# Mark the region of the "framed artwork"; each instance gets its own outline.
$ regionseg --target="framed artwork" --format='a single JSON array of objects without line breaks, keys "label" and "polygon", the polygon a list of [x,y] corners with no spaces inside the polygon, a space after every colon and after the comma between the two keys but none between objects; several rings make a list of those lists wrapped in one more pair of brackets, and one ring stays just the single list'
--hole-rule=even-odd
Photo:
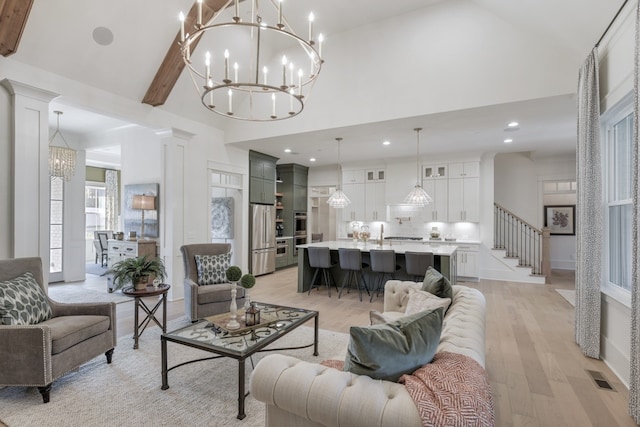
[{"label": "framed artwork", "polygon": [[544,206],[544,226],[550,228],[550,235],[575,235],[575,205],[566,205],[564,206]]},{"label": "framed artwork", "polygon": [[[132,184],[124,186],[124,207],[123,211],[124,215],[124,225],[125,237],[131,231],[136,231],[138,236],[141,237],[142,227],[142,221],[144,217],[144,237],[155,238],[159,238],[159,184],[155,183],[149,184]],[[134,196],[152,196],[152,198],[144,198],[151,201],[150,206],[146,206],[134,208]]]},{"label": "framed artwork", "polygon": [[212,238],[217,239],[229,239],[233,238],[233,227],[234,199],[231,197],[213,197],[211,203],[211,226]]}]

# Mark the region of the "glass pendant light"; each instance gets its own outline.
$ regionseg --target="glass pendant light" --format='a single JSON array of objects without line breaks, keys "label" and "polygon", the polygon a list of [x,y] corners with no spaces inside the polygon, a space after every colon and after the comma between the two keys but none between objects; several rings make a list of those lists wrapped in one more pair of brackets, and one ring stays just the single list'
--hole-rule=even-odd
[{"label": "glass pendant light", "polygon": [[340,160],[340,143],[343,138],[337,136],[336,140],[338,144],[338,171],[339,181],[335,191],[331,194],[327,201],[330,206],[334,208],[343,208],[349,205],[351,202],[344,192],[340,189],[340,185],[342,181],[342,174]]},{"label": "glass pendant light", "polygon": [[419,133],[423,128],[414,128],[414,131],[416,131],[417,137],[417,152],[416,156],[417,166],[417,180],[415,186],[405,198],[404,203],[415,206],[423,207],[427,205],[432,202],[432,199],[422,187],[420,184],[420,178],[421,176],[420,171],[419,140]]}]

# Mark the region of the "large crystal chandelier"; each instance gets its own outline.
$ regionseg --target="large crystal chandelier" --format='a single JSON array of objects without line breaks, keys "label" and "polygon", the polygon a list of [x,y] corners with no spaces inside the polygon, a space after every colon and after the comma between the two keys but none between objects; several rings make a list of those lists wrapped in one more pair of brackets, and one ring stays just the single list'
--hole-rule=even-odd
[{"label": "large crystal chandelier", "polygon": [[[283,14],[284,0],[271,0],[261,3],[257,0],[246,0],[241,3],[250,6],[241,8],[238,0],[229,0],[207,22],[203,22],[203,0],[197,0],[195,17],[192,12],[188,18],[180,12],[180,50],[197,92],[204,106],[210,110],[223,116],[248,121],[273,121],[294,117],[303,111],[304,104],[321,69],[323,35],[314,33],[314,14],[309,13],[305,37],[297,35]],[[193,57],[194,49],[199,44],[206,47],[198,60]]]},{"label": "large crystal chandelier", "polygon": [[338,173],[339,181],[335,191],[331,194],[327,201],[330,206],[334,208],[343,208],[349,205],[351,202],[344,192],[340,189],[340,185],[342,181],[342,171],[340,161],[340,143],[343,138],[337,136],[336,140],[338,144]]},{"label": "large crystal chandelier", "polygon": [[[53,111],[57,116],[57,126],[55,132],[49,141],[49,175],[52,177],[59,177],[68,182],[75,173],[77,153],[76,150],[71,149],[59,129],[60,115],[64,113],[60,111]],[[66,146],[54,145],[54,140],[56,136],[60,137]]]},{"label": "large crystal chandelier", "polygon": [[404,202],[411,205],[424,207],[425,206],[432,202],[432,199],[422,187],[420,184],[421,173],[420,172],[420,167],[419,160],[420,162],[419,149],[419,133],[423,128],[414,128],[414,131],[416,131],[417,137],[417,152],[416,156],[417,166],[417,179],[416,184],[409,194],[405,197]]}]

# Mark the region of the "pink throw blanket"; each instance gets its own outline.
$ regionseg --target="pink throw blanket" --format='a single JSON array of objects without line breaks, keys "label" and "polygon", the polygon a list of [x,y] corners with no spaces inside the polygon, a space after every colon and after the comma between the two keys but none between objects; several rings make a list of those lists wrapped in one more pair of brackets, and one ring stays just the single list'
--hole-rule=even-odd
[{"label": "pink throw blanket", "polygon": [[442,426],[453,427],[491,427],[495,425],[492,395],[488,377],[484,369],[472,358],[459,354],[442,351],[436,354],[432,362],[423,366],[410,375],[403,375],[400,379],[411,396],[420,414],[424,427]]}]

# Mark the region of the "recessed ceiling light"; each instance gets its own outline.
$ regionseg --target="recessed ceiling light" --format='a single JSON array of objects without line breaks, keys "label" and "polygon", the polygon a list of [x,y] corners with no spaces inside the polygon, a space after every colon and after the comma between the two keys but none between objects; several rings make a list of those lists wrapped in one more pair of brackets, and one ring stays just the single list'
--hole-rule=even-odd
[{"label": "recessed ceiling light", "polygon": [[383,142],[382,144],[386,146],[390,145],[390,141],[383,141]]},{"label": "recessed ceiling light", "polygon": [[512,127],[510,128],[516,127],[520,124],[519,123],[515,121],[511,121],[513,122],[508,123],[508,127]]},{"label": "recessed ceiling light", "polygon": [[291,153],[291,149],[289,148],[287,148],[283,150],[285,151],[283,152],[287,153]]},{"label": "recessed ceiling light", "polygon": [[505,138],[504,143],[510,143],[514,141],[511,139],[506,139]]},{"label": "recessed ceiling light", "polygon": [[314,162],[317,160],[314,158],[310,158],[310,160],[309,158],[310,162]]},{"label": "recessed ceiling light", "polygon": [[113,42],[114,36],[112,32],[109,28],[103,27],[96,27],[93,31],[92,35],[95,42],[100,45],[104,46],[108,46]]}]

